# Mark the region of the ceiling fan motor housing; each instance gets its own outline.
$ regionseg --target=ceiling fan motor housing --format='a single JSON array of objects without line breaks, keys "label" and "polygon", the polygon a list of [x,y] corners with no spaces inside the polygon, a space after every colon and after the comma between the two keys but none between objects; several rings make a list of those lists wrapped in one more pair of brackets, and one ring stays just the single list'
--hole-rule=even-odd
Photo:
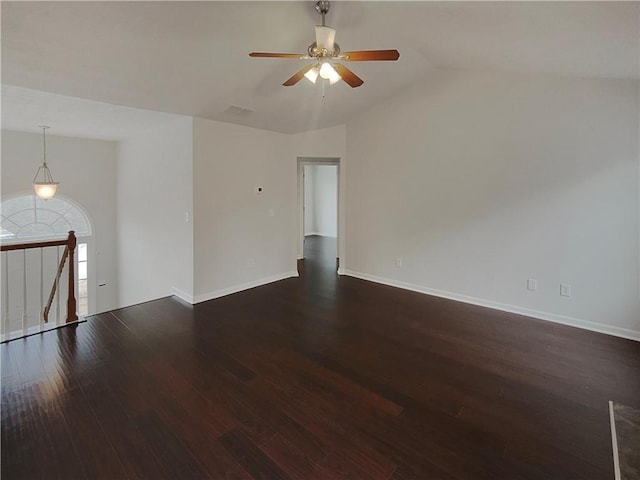
[{"label": "ceiling fan motor housing", "polygon": [[333,48],[332,52],[325,49],[319,49],[316,42],[312,42],[308,47],[308,55],[313,58],[334,57],[338,56],[340,53],[340,47],[338,43],[334,41]]}]

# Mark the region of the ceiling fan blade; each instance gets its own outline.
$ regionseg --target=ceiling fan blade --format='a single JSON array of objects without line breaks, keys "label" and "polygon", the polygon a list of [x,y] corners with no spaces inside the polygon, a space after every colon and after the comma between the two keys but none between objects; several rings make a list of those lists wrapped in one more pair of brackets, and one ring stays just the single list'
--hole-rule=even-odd
[{"label": "ceiling fan blade", "polygon": [[337,63],[331,65],[347,84],[354,88],[361,86],[365,82],[345,66]]},{"label": "ceiling fan blade", "polygon": [[284,81],[283,86],[292,86],[299,82],[309,70],[311,70],[314,66],[315,65],[311,64],[304,67],[296,73],[290,78],[285,82]]},{"label": "ceiling fan blade", "polygon": [[400,55],[397,50],[370,50],[368,51],[361,51],[341,52],[339,56],[339,60],[352,61],[397,61]]},{"label": "ceiling fan blade", "polygon": [[252,52],[248,54],[250,57],[269,58],[288,58],[303,59],[307,59],[310,57],[304,54],[288,53],[282,53],[260,52]]}]

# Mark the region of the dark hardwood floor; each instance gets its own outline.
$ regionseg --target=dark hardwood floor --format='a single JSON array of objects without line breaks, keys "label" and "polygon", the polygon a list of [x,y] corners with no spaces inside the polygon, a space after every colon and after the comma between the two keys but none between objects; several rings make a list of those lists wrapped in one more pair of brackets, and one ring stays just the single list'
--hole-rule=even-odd
[{"label": "dark hardwood floor", "polygon": [[315,237],[308,239],[303,275],[191,307],[172,297],[93,316],[86,323],[3,344],[0,348],[2,363],[2,479],[24,478],[69,479],[83,478],[348,479],[614,479],[607,403],[610,399],[640,409],[640,347],[639,343],[335,275],[335,242]]}]

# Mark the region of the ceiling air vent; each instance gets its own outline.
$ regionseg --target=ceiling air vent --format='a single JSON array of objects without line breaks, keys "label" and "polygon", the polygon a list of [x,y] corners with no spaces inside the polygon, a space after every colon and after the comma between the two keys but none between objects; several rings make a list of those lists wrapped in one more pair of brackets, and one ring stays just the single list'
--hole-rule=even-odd
[{"label": "ceiling air vent", "polygon": [[236,105],[230,105],[224,112],[235,116],[245,116],[251,113],[253,113],[253,110],[248,108],[243,107]]}]

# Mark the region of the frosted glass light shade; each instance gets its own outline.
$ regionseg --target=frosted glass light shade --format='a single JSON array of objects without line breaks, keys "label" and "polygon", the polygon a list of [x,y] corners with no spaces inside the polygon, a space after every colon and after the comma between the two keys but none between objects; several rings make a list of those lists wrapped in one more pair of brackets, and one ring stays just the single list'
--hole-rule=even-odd
[{"label": "frosted glass light shade", "polygon": [[56,192],[57,188],[58,182],[49,182],[51,183],[43,182],[34,182],[33,184],[36,195],[40,198],[46,200],[53,198]]},{"label": "frosted glass light shade", "polygon": [[48,200],[54,196],[59,182],[55,182],[51,173],[46,163],[46,157],[45,160],[41,166],[37,170],[33,180],[33,184],[36,195],[41,199]]},{"label": "frosted glass light shade", "polygon": [[331,85],[341,80],[341,76],[337,73],[330,63],[326,62],[322,64],[319,73],[320,77],[324,79],[328,79]]},{"label": "frosted glass light shade", "polygon": [[318,76],[319,74],[319,70],[317,66],[314,66],[314,67],[305,73],[305,77],[312,83],[315,84]]},{"label": "frosted glass light shade", "polygon": [[315,25],[316,35],[316,45],[319,50],[324,48],[328,51],[332,52],[334,49],[334,45],[336,30],[330,27]]}]

